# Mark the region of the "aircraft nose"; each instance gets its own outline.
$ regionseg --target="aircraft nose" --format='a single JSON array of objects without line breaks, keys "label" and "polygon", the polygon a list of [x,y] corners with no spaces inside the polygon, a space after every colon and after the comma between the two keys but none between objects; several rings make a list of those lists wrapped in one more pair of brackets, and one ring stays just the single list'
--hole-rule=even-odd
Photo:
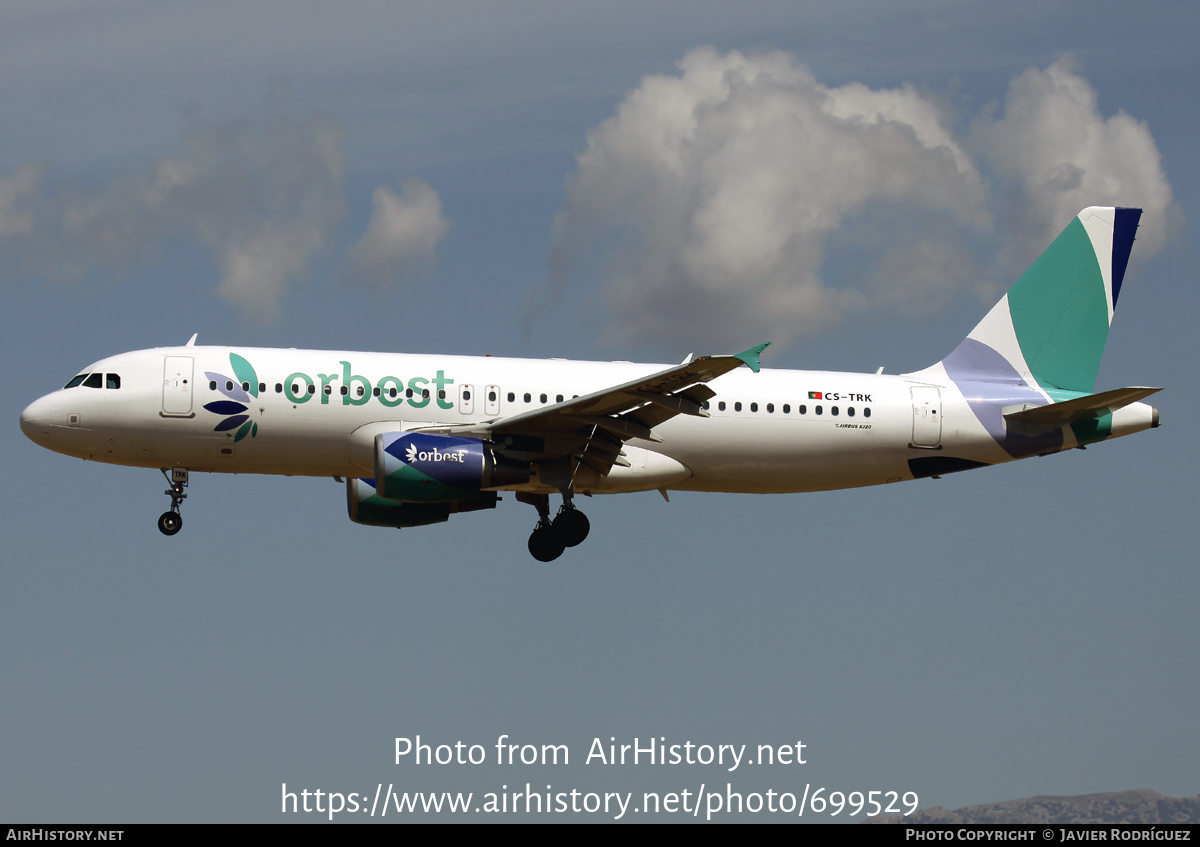
[{"label": "aircraft nose", "polygon": [[20,417],[20,426],[25,435],[36,443],[44,446],[48,434],[47,430],[52,421],[52,400],[47,396],[34,401],[23,410]]}]

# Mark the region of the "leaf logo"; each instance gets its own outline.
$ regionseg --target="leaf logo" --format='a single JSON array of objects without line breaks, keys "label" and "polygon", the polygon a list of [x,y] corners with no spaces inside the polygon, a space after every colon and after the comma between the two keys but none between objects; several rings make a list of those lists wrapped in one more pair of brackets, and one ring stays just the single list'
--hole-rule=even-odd
[{"label": "leaf logo", "polygon": [[410,443],[407,448],[405,456],[405,461],[411,465],[418,459],[418,452],[414,443]]},{"label": "leaf logo", "polygon": [[251,396],[258,397],[258,378],[255,370],[247,360],[235,353],[230,352],[230,364],[236,378],[213,372],[205,372],[205,375],[211,382],[215,382],[218,390],[229,399],[216,401],[203,405],[205,410],[224,417],[214,428],[215,433],[237,429],[234,439],[235,443],[248,436],[256,438],[258,429],[257,423],[250,420],[250,410]]}]

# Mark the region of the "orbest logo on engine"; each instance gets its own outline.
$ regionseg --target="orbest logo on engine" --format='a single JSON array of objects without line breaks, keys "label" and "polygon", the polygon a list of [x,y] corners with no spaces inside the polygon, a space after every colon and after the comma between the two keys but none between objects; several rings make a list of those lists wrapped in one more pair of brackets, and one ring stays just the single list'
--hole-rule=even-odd
[{"label": "orbest logo on engine", "polygon": [[435,446],[432,450],[424,451],[419,451],[414,443],[409,443],[405,455],[405,461],[410,464],[420,461],[442,462],[447,461],[461,463],[465,462],[466,449],[455,452],[439,452]]}]

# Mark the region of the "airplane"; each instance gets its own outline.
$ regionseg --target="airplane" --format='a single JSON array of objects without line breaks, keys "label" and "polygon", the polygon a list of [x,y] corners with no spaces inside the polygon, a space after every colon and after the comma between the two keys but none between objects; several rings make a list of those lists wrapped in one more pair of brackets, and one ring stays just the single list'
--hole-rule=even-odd
[{"label": "airplane", "polygon": [[[1073,449],[1159,426],[1159,411],[1142,401],[1160,388],[1130,387],[1092,393],[1142,210],[1091,206],[1080,213],[948,357],[921,371],[897,375],[762,369],[763,343],[737,354],[689,358],[675,365],[209,346],[183,345],[124,353],[90,364],[60,389],[32,402],[21,414],[21,430],[42,447],[82,459],[161,470],[169,485],[170,508],[157,522],[165,536],[178,533],[190,472],[331,476],[344,483],[349,517],[362,525],[405,528],[444,522],[453,514],[494,508],[505,490],[538,510],[527,548],[538,561],[551,562],[586,538],[591,526],[574,496],[655,490],[778,493],[841,489],[920,479]],[[550,517],[550,496],[563,498],[555,518]]]}]

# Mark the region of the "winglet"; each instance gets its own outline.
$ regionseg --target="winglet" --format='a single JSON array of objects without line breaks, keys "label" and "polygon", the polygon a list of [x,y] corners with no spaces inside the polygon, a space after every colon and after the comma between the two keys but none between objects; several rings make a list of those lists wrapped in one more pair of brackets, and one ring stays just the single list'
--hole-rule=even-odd
[{"label": "winglet", "polygon": [[199,333],[194,333],[185,345],[187,347],[194,347]]},{"label": "winglet", "polygon": [[741,361],[749,367],[757,374],[760,370],[760,363],[759,359],[760,355],[771,342],[766,342],[734,355],[733,357]]}]

